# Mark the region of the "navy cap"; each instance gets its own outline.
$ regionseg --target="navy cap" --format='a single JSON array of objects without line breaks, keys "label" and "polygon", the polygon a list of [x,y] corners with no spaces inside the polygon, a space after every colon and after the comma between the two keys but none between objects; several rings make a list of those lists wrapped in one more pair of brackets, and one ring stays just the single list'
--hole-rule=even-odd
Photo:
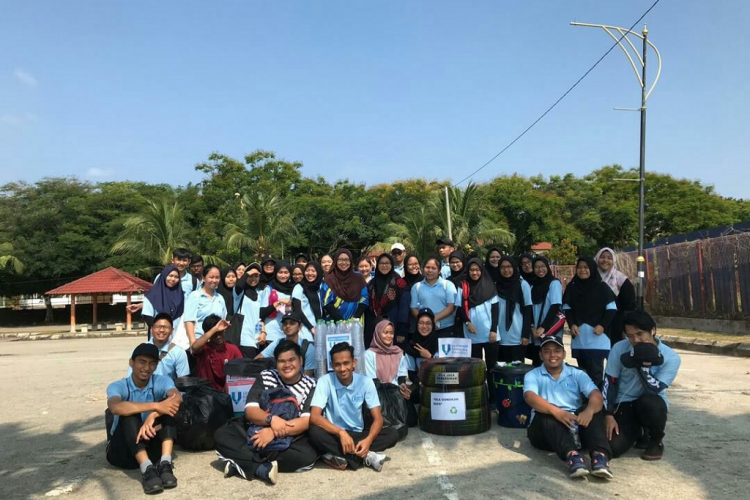
[{"label": "navy cap", "polygon": [[145,356],[155,358],[158,362],[159,358],[159,350],[154,344],[144,343],[140,343],[134,350],[131,357],[132,360],[139,356]]},{"label": "navy cap", "polygon": [[282,323],[287,320],[289,319],[301,324],[302,322],[301,314],[295,310],[284,315],[282,319]]},{"label": "navy cap", "polygon": [[551,343],[553,343],[563,348],[564,349],[565,347],[562,339],[559,338],[553,335],[545,338],[541,341],[540,348],[545,345]]},{"label": "navy cap", "polygon": [[455,244],[454,244],[453,240],[447,237],[443,237],[439,239],[438,239],[436,243],[438,245],[445,245],[450,246],[455,248]]}]

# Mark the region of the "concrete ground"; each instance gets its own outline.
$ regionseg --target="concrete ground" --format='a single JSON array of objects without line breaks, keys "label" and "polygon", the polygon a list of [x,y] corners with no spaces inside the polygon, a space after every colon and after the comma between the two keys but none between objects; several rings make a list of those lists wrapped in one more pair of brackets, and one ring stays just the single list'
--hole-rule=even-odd
[{"label": "concrete ground", "polygon": [[[407,439],[388,452],[390,458],[381,474],[369,469],[341,472],[319,465],[310,472],[281,475],[277,486],[234,478],[225,480],[217,467],[214,452],[179,452],[175,472],[180,482],[178,489],[164,492],[162,498],[182,499],[205,498],[238,499],[261,496],[266,499],[312,498],[319,499],[433,498],[460,499],[483,498],[531,499],[564,498],[734,499],[747,497],[747,462],[750,443],[750,359],[682,352],[682,369],[670,391],[671,407],[664,460],[652,463],[642,461],[635,450],[611,463],[615,480],[569,480],[562,462],[552,455],[531,448],[523,430],[501,428],[494,423],[490,431],[480,435],[456,438],[430,435],[412,428]],[[106,384],[125,375],[126,363],[137,338],[112,338],[27,342],[0,340],[0,383],[4,396],[0,411],[0,498],[5,500],[56,497],[75,499],[132,499],[143,495],[136,471],[122,471],[109,466],[104,459],[105,434],[103,416]]]}]

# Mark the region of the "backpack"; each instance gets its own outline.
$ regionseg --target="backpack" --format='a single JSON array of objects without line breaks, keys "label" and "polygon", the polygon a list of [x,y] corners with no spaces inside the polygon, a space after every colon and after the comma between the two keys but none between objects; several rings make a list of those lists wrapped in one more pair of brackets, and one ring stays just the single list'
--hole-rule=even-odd
[{"label": "backpack", "polygon": [[[288,421],[300,416],[300,408],[296,396],[288,389],[284,387],[275,387],[264,391],[261,395],[259,403],[260,408],[267,411],[274,416],[278,416]],[[262,450],[255,450],[250,438],[265,427],[254,424],[250,424],[247,431],[247,443],[256,453],[262,457],[268,456],[271,453],[284,451],[290,447],[294,437],[290,436],[282,438],[276,438]]]}]

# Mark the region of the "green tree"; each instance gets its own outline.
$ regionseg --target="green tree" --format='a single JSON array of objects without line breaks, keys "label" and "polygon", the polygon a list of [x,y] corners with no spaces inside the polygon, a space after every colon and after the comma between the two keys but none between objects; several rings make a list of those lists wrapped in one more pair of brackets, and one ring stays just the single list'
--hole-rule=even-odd
[{"label": "green tree", "polygon": [[572,265],[576,264],[578,256],[578,249],[569,238],[564,238],[557,244],[553,245],[552,249],[547,253],[547,257],[550,261],[559,265]]},{"label": "green tree", "polygon": [[435,224],[436,219],[433,207],[428,207],[422,206],[411,213],[403,216],[400,222],[392,222],[387,225],[387,232],[392,236],[383,242],[384,248],[389,248],[389,245],[398,241],[405,245],[408,253],[416,253],[422,263],[426,257],[435,253],[435,244],[436,236],[440,231],[440,227]]},{"label": "green tree", "polygon": [[24,264],[14,254],[13,245],[8,242],[0,243],[0,271],[8,271],[17,274],[22,274],[25,268]]}]

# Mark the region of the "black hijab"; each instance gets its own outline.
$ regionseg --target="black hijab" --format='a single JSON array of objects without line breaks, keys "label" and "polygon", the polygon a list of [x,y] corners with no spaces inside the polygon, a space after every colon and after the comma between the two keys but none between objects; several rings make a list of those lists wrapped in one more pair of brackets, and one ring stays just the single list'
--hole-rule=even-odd
[{"label": "black hijab", "polygon": [[438,349],[438,338],[435,327],[434,313],[430,309],[426,308],[419,311],[416,322],[418,322],[421,317],[425,316],[430,318],[432,323],[432,330],[428,336],[423,336],[416,330],[414,334],[412,334],[409,342],[405,347],[404,352],[418,359],[421,356],[414,346],[418,344],[423,348],[430,352],[434,356]]},{"label": "black hijab", "polygon": [[[376,259],[376,269],[374,278],[367,284],[371,310],[379,317],[385,317],[387,312],[394,303],[397,305],[402,295],[407,288],[406,282],[395,269],[395,260],[390,253],[383,253]],[[387,273],[381,273],[379,263],[384,258],[388,259],[391,265],[391,270]]]},{"label": "black hijab", "polygon": [[308,281],[306,276],[303,277],[303,281],[300,284],[302,287],[304,295],[306,296],[314,313],[316,321],[322,317],[322,310],[319,291],[324,275],[322,268],[317,261],[311,261],[305,266],[305,270],[309,267],[313,267],[317,273],[316,279],[312,282]]},{"label": "black hijab", "polygon": [[304,253],[299,253],[295,258],[295,265],[300,258],[300,257],[304,258],[305,262],[306,263],[302,266],[306,266],[310,261],[310,259],[308,255]]},{"label": "black hijab", "polygon": [[498,264],[498,271],[504,261],[509,262],[513,267],[513,276],[506,278],[499,274],[499,279],[496,283],[496,287],[499,297],[506,301],[506,314],[505,329],[509,330],[512,324],[515,311],[515,305],[519,304],[522,308],[525,304],[524,303],[520,272],[516,263],[512,257],[506,255],[502,256]]},{"label": "black hijab", "polygon": [[[468,284],[469,291],[468,300],[468,304],[470,308],[475,307],[494,297],[497,293],[495,285],[492,279],[486,271],[483,264],[479,258],[471,258],[466,264],[466,271],[465,280]],[[477,280],[472,280],[469,273],[469,268],[472,264],[476,264],[481,269],[481,277]]]},{"label": "black hijab", "polygon": [[[273,290],[291,296],[295,284],[291,277],[292,267],[287,261],[278,261],[276,264],[273,278],[269,284]],[[284,282],[279,281],[278,276],[279,271],[285,268],[289,271],[289,276],[288,281]]]},{"label": "black hijab", "polygon": [[[267,255],[262,258],[260,265],[261,269],[260,284],[264,285],[268,285],[275,277],[276,264],[277,264],[276,260],[270,255]],[[275,267],[274,271],[271,273],[266,273],[264,269],[266,263],[273,262]]]},{"label": "black hijab", "polygon": [[558,279],[553,276],[549,262],[545,257],[538,256],[533,259],[532,263],[535,268],[537,262],[543,262],[547,269],[547,273],[544,278],[540,278],[537,276],[532,287],[531,295],[533,304],[542,304],[545,302],[551,283]]},{"label": "black hijab", "polygon": [[[389,283],[402,277],[395,271],[395,260],[391,254],[387,253],[382,253],[376,260],[375,273],[374,277],[368,284],[368,288],[374,291],[376,297],[382,297],[382,295],[388,291]],[[386,274],[381,273],[379,267],[379,263],[383,258],[387,258],[391,265],[391,270]]]},{"label": "black hijab", "polygon": [[490,254],[494,251],[498,252],[502,260],[503,253],[500,249],[496,247],[491,247],[488,252],[485,261],[485,269],[488,274],[492,278],[493,282],[497,284],[500,279],[500,274],[499,269],[500,261],[498,261],[498,266],[494,267],[490,264],[489,259]]},{"label": "black hijab", "polygon": [[450,270],[450,274],[447,279],[453,283],[456,288],[460,287],[461,282],[467,279],[467,264],[465,254],[460,250],[456,250],[451,252],[449,256],[448,263],[450,264],[451,259],[459,259],[462,263],[462,267],[460,271],[454,272],[452,268]]},{"label": "black hijab", "polygon": [[226,284],[225,279],[229,273],[234,273],[236,278],[236,272],[234,268],[230,267],[227,267],[221,270],[221,278],[219,284],[217,288],[217,292],[224,298],[227,310],[230,314],[234,314],[234,291],[235,287],[228,288]]},{"label": "black hijab", "polygon": [[602,281],[596,262],[592,257],[583,256],[578,258],[576,268],[580,262],[584,262],[588,265],[590,272],[590,278],[583,280],[576,275],[567,286],[563,298],[563,303],[570,306],[577,325],[587,324],[594,326],[599,324],[609,303],[617,300],[607,283]]},{"label": "black hijab", "polygon": [[168,313],[174,321],[182,316],[184,309],[184,294],[179,279],[177,283],[174,287],[168,287],[166,283],[166,277],[173,271],[177,271],[179,277],[179,271],[175,265],[169,265],[164,268],[160,274],[159,277],[150,290],[144,295],[151,303],[156,314],[163,313]]},{"label": "black hijab", "polygon": [[414,255],[410,255],[405,258],[404,273],[404,279],[407,283],[407,287],[409,290],[418,282],[422,281],[424,278],[423,273],[422,275],[421,270],[417,273],[413,274],[409,272],[408,261]]},{"label": "black hijab", "polygon": [[[243,274],[243,289],[245,296],[249,299],[253,301],[258,301],[258,291],[263,289],[267,286],[260,283],[260,279],[263,274],[261,266],[257,263],[252,263],[246,267],[245,274]],[[259,282],[254,286],[250,285],[247,279],[248,273],[252,269],[258,270],[262,274],[259,278]]]},{"label": "black hijab", "polygon": [[[525,252],[520,255],[518,259],[518,263],[519,271],[521,276],[530,286],[533,285],[536,280],[536,276],[533,272],[533,267],[534,255],[528,252]],[[522,260],[525,258],[529,259],[532,264],[532,272],[528,273],[524,272],[521,266]]]}]

